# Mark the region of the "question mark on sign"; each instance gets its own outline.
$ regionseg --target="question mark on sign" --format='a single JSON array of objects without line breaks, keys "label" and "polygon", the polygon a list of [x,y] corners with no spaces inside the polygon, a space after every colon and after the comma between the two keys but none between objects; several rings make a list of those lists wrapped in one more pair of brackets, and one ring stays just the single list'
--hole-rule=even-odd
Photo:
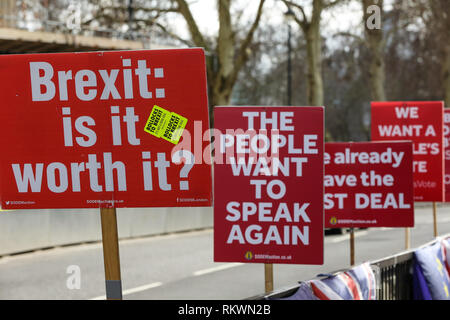
[{"label": "question mark on sign", "polygon": [[[189,151],[185,150],[177,150],[172,156],[172,162],[178,164],[182,163],[182,158],[184,158],[185,159],[183,168],[181,169],[180,174],[180,178],[187,178],[189,174],[189,173],[194,165],[195,159],[194,155]],[[180,180],[180,190],[189,190],[189,182],[184,180]]]}]

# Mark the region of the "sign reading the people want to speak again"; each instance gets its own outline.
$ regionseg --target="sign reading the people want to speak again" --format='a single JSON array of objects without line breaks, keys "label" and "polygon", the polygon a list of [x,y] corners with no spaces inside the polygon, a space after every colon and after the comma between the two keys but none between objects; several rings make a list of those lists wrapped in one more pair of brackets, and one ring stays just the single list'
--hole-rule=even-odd
[{"label": "sign reading the people want to speak again", "polygon": [[324,109],[320,107],[215,107],[215,114],[214,201],[214,261],[221,262],[277,263],[288,264],[323,264],[323,177],[324,171],[323,154]]},{"label": "sign reading the people want to speak again", "polygon": [[361,227],[414,227],[413,173],[412,142],[369,142],[351,143],[326,143],[324,156],[325,170],[324,184],[325,188],[324,206],[325,212],[325,227],[330,228]]},{"label": "sign reading the people want to speak again", "polygon": [[414,199],[416,201],[433,201],[440,202],[445,200],[444,175],[445,168],[444,163],[444,125],[443,121],[444,115],[444,103],[440,101],[432,101],[428,102],[372,102],[371,111],[371,119],[372,123],[371,127],[372,141],[408,140],[413,142]]},{"label": "sign reading the people want to speak again", "polygon": [[[209,126],[205,59],[203,49],[176,49],[103,52],[14,55],[0,56],[0,67],[2,71],[0,101],[2,154],[1,159],[1,206],[6,209],[64,208],[122,207],[211,206],[212,199],[211,159],[203,159],[203,149],[209,149]],[[194,131],[199,132],[194,149],[190,145]]]}]

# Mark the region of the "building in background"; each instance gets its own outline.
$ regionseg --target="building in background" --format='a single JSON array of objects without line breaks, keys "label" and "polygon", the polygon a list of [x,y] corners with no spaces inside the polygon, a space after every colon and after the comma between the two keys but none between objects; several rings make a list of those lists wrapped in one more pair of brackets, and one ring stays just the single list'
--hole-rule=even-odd
[{"label": "building in background", "polygon": [[[0,5],[0,54],[68,52],[107,50],[130,50],[149,49],[170,48],[170,46],[151,43],[150,35],[146,34],[133,33],[132,37],[125,31],[91,27],[82,25],[80,17],[82,13],[82,1],[69,1],[68,6],[55,17],[54,8],[48,4],[52,1],[24,0],[1,0]],[[58,1],[53,1],[53,6],[57,5]]]}]

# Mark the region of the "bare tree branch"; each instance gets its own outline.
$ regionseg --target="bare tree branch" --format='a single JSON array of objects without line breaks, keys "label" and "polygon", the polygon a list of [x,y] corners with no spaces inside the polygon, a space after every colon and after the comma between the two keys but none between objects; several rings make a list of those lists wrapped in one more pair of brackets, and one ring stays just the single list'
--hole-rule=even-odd
[{"label": "bare tree branch", "polygon": [[235,69],[239,70],[247,60],[247,50],[253,38],[255,32],[258,27],[262,13],[265,0],[260,0],[259,6],[254,20],[251,27],[248,32],[246,37],[245,38],[241,43],[238,53],[237,61],[236,62],[237,68]]},{"label": "bare tree branch", "polygon": [[282,0],[283,3],[290,9],[291,9],[293,13],[295,11],[291,8],[296,8],[301,13],[302,19],[303,20],[299,19],[295,13],[294,14],[293,18],[296,23],[301,27],[304,32],[306,32],[309,26],[310,22],[309,22],[303,7],[300,5],[288,0]]},{"label": "bare tree branch", "polygon": [[365,39],[364,39],[360,36],[353,34],[349,32],[339,32],[333,35],[335,37],[340,36],[353,38],[359,42],[363,44],[365,44]]},{"label": "bare tree branch", "polygon": [[[133,10],[136,11],[164,13],[171,12],[177,12],[179,8],[174,7],[170,8],[148,7],[133,7]],[[124,6],[102,6],[102,10],[112,10],[126,12],[128,11],[128,8]]]},{"label": "bare tree branch", "polygon": [[326,9],[330,8],[336,5],[345,1],[346,0],[334,0],[336,1],[331,1],[328,3],[324,3],[324,4],[323,8]]},{"label": "bare tree branch", "polygon": [[178,5],[178,9],[177,11],[181,14],[182,14],[188,26],[193,41],[196,46],[202,47],[208,50],[209,48],[202,34],[199,29],[197,24],[194,18],[189,7],[188,3],[184,0],[172,0],[175,1]]},{"label": "bare tree branch", "polygon": [[191,41],[184,39],[170,31],[164,26],[161,24],[157,22],[154,24],[162,31],[169,36],[181,42],[189,47],[193,47],[193,43]]},{"label": "bare tree branch", "polygon": [[293,7],[298,9],[302,14],[304,20],[306,23],[308,19],[307,19],[303,6],[300,5],[292,1],[288,0],[282,0],[285,4],[287,6],[292,8]]}]

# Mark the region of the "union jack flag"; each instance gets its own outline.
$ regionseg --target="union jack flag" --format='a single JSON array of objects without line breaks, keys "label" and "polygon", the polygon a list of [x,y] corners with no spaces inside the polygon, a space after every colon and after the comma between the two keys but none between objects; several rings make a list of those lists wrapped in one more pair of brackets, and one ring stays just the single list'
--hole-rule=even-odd
[{"label": "union jack flag", "polygon": [[282,299],[285,300],[376,300],[376,277],[371,268],[369,263],[364,263],[345,272],[340,272],[336,274],[320,280],[312,280],[301,283],[299,289],[292,296]]},{"label": "union jack flag", "polygon": [[321,280],[311,280],[311,286],[314,293],[320,300],[376,300],[376,279],[369,263],[364,263],[345,272],[341,272],[331,277]]},{"label": "union jack flag", "polygon": [[445,239],[442,239],[441,244],[443,249],[444,255],[444,259],[446,266],[447,271],[450,276],[450,237],[449,237]]},{"label": "union jack flag", "polygon": [[319,300],[314,294],[310,284],[309,282],[301,282],[299,287],[297,291],[292,295],[287,297],[281,298],[268,298],[271,300]]}]

